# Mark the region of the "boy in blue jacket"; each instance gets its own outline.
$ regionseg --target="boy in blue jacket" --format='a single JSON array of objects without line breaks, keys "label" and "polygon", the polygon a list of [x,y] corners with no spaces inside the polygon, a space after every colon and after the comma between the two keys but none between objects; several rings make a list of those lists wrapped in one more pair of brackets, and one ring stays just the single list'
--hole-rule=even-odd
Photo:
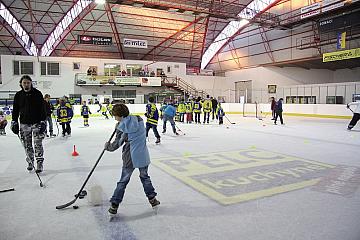
[{"label": "boy in blue jacket", "polygon": [[156,193],[151,181],[150,177],[148,174],[148,167],[150,163],[150,158],[147,146],[146,145],[146,134],[143,119],[138,116],[130,116],[128,108],[125,104],[117,104],[113,107],[112,112],[116,120],[119,122],[116,127],[117,131],[116,138],[113,143],[105,142],[105,150],[114,151],[124,144],[122,156],[123,160],[123,164],[121,176],[116,188],[110,200],[111,204],[109,211],[110,214],[116,214],[119,204],[122,202],[126,187],[130,180],[132,174],[135,168],[138,168],[140,173],[140,179],[142,183],[144,191],[152,207],[155,207],[161,203],[156,198],[157,193]]},{"label": "boy in blue jacket", "polygon": [[166,124],[169,120],[172,127],[174,134],[179,135],[179,133],[177,133],[175,126],[174,117],[176,113],[176,108],[174,106],[173,102],[170,102],[167,106],[164,111],[163,121],[163,129],[162,133],[165,133],[166,131]]}]

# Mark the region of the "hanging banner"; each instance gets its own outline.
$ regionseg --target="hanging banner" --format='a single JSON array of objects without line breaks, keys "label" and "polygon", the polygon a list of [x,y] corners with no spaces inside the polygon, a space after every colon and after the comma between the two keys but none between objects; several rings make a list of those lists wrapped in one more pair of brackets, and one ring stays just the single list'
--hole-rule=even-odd
[{"label": "hanging banner", "polygon": [[82,35],[78,35],[78,43],[81,44],[86,44],[103,45],[111,45],[112,43],[112,37],[108,37],[94,36]]},{"label": "hanging banner", "polygon": [[338,33],[337,36],[337,49],[344,49],[346,46],[346,32],[341,32],[343,33]]},{"label": "hanging banner", "polygon": [[323,56],[323,62],[327,62],[344,60],[349,59],[356,58],[360,58],[360,48],[356,48],[356,49],[347,50],[334,52],[328,53],[324,53]]},{"label": "hanging banner", "polygon": [[141,77],[133,76],[135,77],[121,76],[115,76],[93,75],[89,75],[82,73],[78,73],[77,75],[76,73],[75,81],[76,85],[81,86],[97,86],[101,85],[124,86],[151,86],[149,87],[161,86],[161,77]]},{"label": "hanging banner", "polygon": [[333,10],[344,6],[345,2],[346,1],[332,0],[323,0],[322,3],[323,7],[322,8],[322,12],[325,12]]},{"label": "hanging banner", "polygon": [[147,40],[130,39],[124,39],[123,45],[125,46],[123,47],[139,48],[147,48]]},{"label": "hanging banner", "polygon": [[140,80],[141,78],[140,83],[141,81],[141,86],[161,86],[161,77],[141,77]]},{"label": "hanging banner", "polygon": [[301,19],[307,18],[313,16],[320,14],[320,9],[321,5],[320,3],[317,3],[301,8]]}]

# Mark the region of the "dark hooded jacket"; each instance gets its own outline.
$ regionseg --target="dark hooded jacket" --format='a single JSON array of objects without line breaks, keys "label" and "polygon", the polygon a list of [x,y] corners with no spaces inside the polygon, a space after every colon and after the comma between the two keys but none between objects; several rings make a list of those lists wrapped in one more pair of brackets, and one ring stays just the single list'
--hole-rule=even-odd
[{"label": "dark hooded jacket", "polygon": [[35,88],[31,88],[30,92],[25,92],[23,89],[15,94],[12,115],[12,120],[17,122],[20,116],[20,123],[25,124],[33,124],[38,123],[41,121],[45,121],[46,117],[46,111],[43,97],[41,92]]}]

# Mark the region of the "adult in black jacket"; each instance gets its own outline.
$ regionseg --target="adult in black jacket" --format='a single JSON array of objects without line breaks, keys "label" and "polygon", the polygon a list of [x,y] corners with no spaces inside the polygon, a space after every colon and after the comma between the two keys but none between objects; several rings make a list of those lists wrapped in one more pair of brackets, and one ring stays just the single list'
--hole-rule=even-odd
[{"label": "adult in black jacket", "polygon": [[216,98],[211,97],[212,107],[212,119],[213,121],[216,115],[216,119],[218,118],[217,114],[217,110],[218,102],[216,99]]},{"label": "adult in black jacket", "polygon": [[[34,167],[34,154],[37,161],[37,165],[36,172],[40,173],[43,169],[43,149],[42,140],[44,139],[46,128],[46,112],[43,97],[41,92],[33,87],[32,80],[29,75],[23,75],[20,81],[20,86],[22,89],[15,94],[12,116],[11,130],[18,135],[20,131],[21,140],[23,141],[27,156],[26,160],[28,164],[27,170],[32,171]],[[19,127],[18,119],[20,119],[20,125]],[[34,139],[34,149],[33,146],[33,137]]]},{"label": "adult in black jacket", "polygon": [[276,102],[275,106],[274,111],[275,109],[275,115],[274,124],[276,125],[277,119],[279,116],[280,120],[280,121],[282,125],[284,124],[282,114],[283,110],[282,106],[283,102],[283,98],[281,98]]}]

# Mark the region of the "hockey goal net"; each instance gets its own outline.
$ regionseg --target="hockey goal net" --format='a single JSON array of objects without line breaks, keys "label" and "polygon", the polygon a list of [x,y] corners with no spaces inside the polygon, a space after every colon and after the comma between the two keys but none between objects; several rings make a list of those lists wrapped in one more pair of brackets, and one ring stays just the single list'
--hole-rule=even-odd
[{"label": "hockey goal net", "polygon": [[256,103],[244,103],[243,106],[243,117],[250,117],[261,118],[260,107],[259,109],[260,105],[259,104],[255,102]]}]

